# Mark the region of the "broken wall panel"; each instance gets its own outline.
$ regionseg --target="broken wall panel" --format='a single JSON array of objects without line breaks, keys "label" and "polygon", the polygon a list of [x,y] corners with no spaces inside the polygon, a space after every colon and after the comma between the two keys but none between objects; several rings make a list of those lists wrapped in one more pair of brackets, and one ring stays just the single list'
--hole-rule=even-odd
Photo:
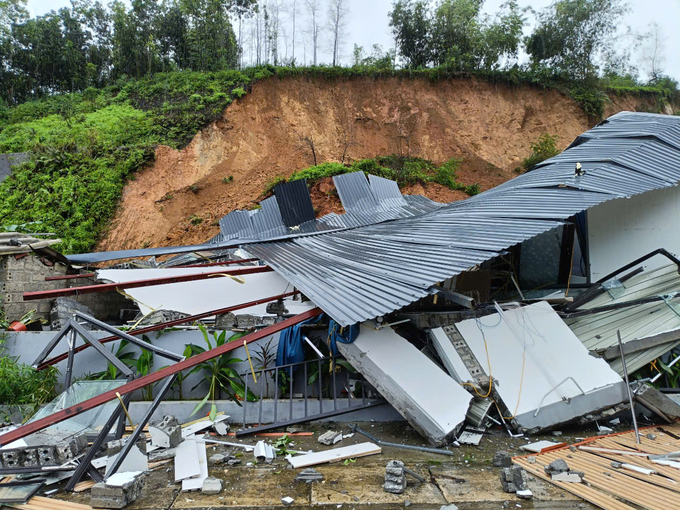
[{"label": "broken wall panel", "polygon": [[513,415],[518,424],[525,429],[544,429],[620,403],[626,399],[625,384],[619,375],[611,369],[605,361],[591,356],[579,340],[546,301],[476,319],[471,319],[460,322],[455,326],[485,374],[493,378],[494,386],[507,408]]},{"label": "broken wall panel", "polygon": [[[588,350],[603,355],[609,348],[618,347],[617,332],[619,330],[625,347],[629,343],[651,338],[662,333],[680,330],[680,299],[674,293],[680,291],[680,277],[676,264],[669,264],[664,266],[646,270],[625,281],[615,291],[602,293],[587,303],[579,307],[577,311],[586,310],[667,294],[668,300],[636,305],[565,320],[573,332]],[[680,344],[668,336],[669,341],[663,341],[656,344],[649,342],[649,347],[626,354],[626,364],[630,373],[634,372]],[[620,355],[616,359],[612,359],[609,364],[619,375],[623,373]]]},{"label": "broken wall panel", "polygon": [[[290,285],[284,278],[273,272],[242,275],[235,279],[217,275],[213,278],[204,280],[129,289],[126,292],[135,299],[142,313],[146,314],[158,309],[172,310],[190,314],[196,314],[215,309],[224,308],[281,294],[291,289]],[[201,274],[216,272],[214,267],[203,268],[156,269],[114,269],[97,271],[97,278],[116,283],[121,283],[143,279]],[[292,315],[314,308],[312,304],[287,299],[286,306]],[[239,314],[248,314],[262,316],[266,315],[267,303],[239,310]]]},{"label": "broken wall panel", "polygon": [[337,343],[338,348],[341,353],[381,394],[408,422],[434,445],[443,445],[461,428],[471,401],[471,395],[415,347],[388,327],[378,331],[367,325],[362,325],[360,333],[356,341],[351,344]]}]

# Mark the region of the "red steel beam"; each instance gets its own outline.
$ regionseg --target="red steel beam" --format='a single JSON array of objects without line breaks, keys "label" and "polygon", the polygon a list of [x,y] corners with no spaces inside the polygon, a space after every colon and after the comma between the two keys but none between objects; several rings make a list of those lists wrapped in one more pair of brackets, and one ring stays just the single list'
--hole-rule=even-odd
[{"label": "red steel beam", "polygon": [[197,366],[206,361],[210,360],[243,346],[243,342],[250,343],[261,339],[312,318],[324,312],[318,307],[247,335],[234,342],[230,342],[211,350],[202,353],[148,375],[136,379],[129,383],[57,412],[11,431],[0,436],[0,444],[5,445],[13,441],[20,439],[45,428],[73,417],[117,398],[118,394],[123,395],[133,392],[170,376]]},{"label": "red steel beam", "polygon": [[[195,321],[214,315],[218,315],[228,313],[253,306],[270,302],[275,301],[300,294],[299,290],[287,293],[227,307],[186,317],[130,331],[125,332],[130,335],[136,336]],[[68,353],[64,353],[60,355],[44,361],[37,368],[38,371],[42,370],[68,358]],[[99,343],[107,343],[120,339],[114,335],[101,339]],[[74,349],[75,354],[91,346],[86,343]]]},{"label": "red steel beam", "polygon": [[207,279],[217,275],[229,275],[234,276],[274,271],[270,266],[250,266],[245,268],[231,269],[206,273],[149,279],[118,283],[102,284],[44,291],[25,292],[23,295],[23,301],[54,298],[62,296],[79,295],[91,293],[96,293],[152,286],[170,284]]}]

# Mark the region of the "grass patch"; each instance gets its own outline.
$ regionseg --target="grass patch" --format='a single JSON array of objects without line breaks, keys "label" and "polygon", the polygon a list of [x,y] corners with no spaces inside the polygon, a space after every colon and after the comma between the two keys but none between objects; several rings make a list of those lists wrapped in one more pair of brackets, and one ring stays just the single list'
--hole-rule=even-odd
[{"label": "grass patch", "polygon": [[[54,367],[49,367],[41,371],[37,371],[30,366],[18,362],[17,358],[5,355],[1,355],[0,360],[0,404],[7,406],[26,406],[24,418],[30,417],[43,405],[52,400],[56,395],[55,388],[59,371]],[[0,335],[0,352],[3,348],[4,338]]]},{"label": "grass patch", "polygon": [[392,155],[357,161],[350,164],[330,163],[324,163],[301,170],[292,174],[288,179],[278,176],[268,183],[263,194],[269,195],[278,184],[302,179],[306,179],[308,185],[312,186],[322,179],[362,170],[366,175],[370,174],[396,181],[400,188],[413,184],[437,183],[453,190],[461,190],[472,196],[480,192],[479,184],[465,185],[458,182],[456,174],[461,162],[459,159],[452,159],[439,166],[428,160],[412,157],[403,157]]},{"label": "grass patch", "polygon": [[533,153],[527,158],[523,160],[523,165],[526,171],[533,169],[532,168],[536,165],[559,154],[560,152],[557,148],[557,135],[553,136],[547,133],[543,133],[536,142],[532,143],[530,147]]}]

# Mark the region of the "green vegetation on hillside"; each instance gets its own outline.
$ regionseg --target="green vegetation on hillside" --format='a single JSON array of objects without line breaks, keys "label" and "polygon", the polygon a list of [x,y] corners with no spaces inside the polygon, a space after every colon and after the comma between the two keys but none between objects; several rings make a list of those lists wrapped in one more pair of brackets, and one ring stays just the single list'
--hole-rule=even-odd
[{"label": "green vegetation on hillside", "polygon": [[[28,101],[17,106],[0,108],[0,152],[32,152],[32,160],[15,169],[14,174],[0,185],[0,228],[37,222],[33,229],[56,232],[65,243],[57,247],[67,254],[92,250],[115,213],[123,187],[135,172],[153,159],[155,147],[159,144],[180,148],[186,145],[199,130],[220,117],[231,102],[247,93],[257,80],[293,78],[339,80],[361,77],[377,78],[391,76],[407,79],[441,80],[472,75],[446,66],[424,69],[386,69],[373,65],[359,65],[350,68],[321,66],[305,68],[267,66],[240,71],[196,72],[184,71],[161,73],[135,80],[120,80],[102,89],[88,88],[82,92],[59,95]],[[438,169],[430,163],[415,159],[394,161],[384,158],[357,162],[349,166],[326,164],[298,173],[309,179],[311,174],[326,175],[359,169],[397,180],[402,185],[412,182],[436,182],[474,195],[475,187],[466,188],[455,181],[455,170],[449,162]],[[569,91],[572,83],[545,71],[512,69],[486,71],[475,74],[478,78],[513,85],[525,84]],[[598,107],[593,101],[607,101],[603,90],[587,89],[595,98],[574,96],[596,112]],[[646,87],[636,93],[655,95],[661,104],[667,95],[663,90]]]},{"label": "green vegetation on hillside", "polygon": [[287,179],[278,176],[270,182],[265,190],[265,194],[271,193],[276,185],[302,179],[306,179],[308,185],[312,186],[320,180],[338,175],[360,171],[396,181],[400,187],[418,183],[424,184],[431,183],[437,183],[453,190],[461,190],[472,196],[480,193],[479,184],[465,185],[458,182],[456,173],[462,160],[452,159],[439,166],[428,160],[415,157],[402,157],[393,155],[391,156],[381,156],[371,159],[366,159],[347,164],[333,163],[324,163],[295,172]]}]

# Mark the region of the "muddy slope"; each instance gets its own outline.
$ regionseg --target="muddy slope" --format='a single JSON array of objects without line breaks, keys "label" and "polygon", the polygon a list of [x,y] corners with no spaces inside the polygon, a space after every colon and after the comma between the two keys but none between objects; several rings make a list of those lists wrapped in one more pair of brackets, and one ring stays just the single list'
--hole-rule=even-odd
[{"label": "muddy slope", "polygon": [[[458,178],[465,184],[479,183],[484,191],[516,175],[515,170],[530,152],[530,144],[545,132],[558,135],[562,149],[590,125],[579,106],[563,94],[529,87],[512,87],[467,79],[451,80],[433,83],[423,80],[357,78],[349,80],[272,79],[255,84],[251,92],[228,108],[221,119],[197,134],[189,146],[180,151],[159,146],[155,163],[137,174],[125,189],[118,213],[107,236],[99,245],[99,251],[196,243],[202,242],[218,232],[217,220],[231,210],[252,207],[266,184],[278,175],[286,176],[315,162],[307,139],[313,139],[317,162],[348,160],[392,154],[412,155],[443,162],[453,157],[464,158]],[[436,200],[447,201],[464,198],[464,194],[435,185],[407,191],[425,194]],[[323,183],[312,191],[320,213],[338,209],[337,201],[329,196],[329,183]],[[644,107],[638,99],[615,99],[608,114],[624,109],[633,110]]]}]

